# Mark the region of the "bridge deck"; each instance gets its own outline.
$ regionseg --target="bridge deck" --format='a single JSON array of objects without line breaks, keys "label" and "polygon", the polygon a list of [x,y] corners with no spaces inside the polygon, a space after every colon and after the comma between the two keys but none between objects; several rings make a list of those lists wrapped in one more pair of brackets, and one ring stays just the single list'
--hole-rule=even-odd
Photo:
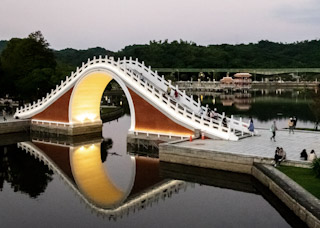
[{"label": "bridge deck", "polygon": [[243,155],[255,156],[265,158],[273,158],[275,150],[277,146],[282,147],[286,152],[287,156],[287,160],[300,161],[300,153],[303,149],[307,149],[308,155],[313,148],[319,158],[320,155],[319,147],[320,137],[320,133],[315,132],[301,131],[295,131],[294,134],[289,134],[287,130],[278,130],[276,133],[276,142],[270,140],[271,135],[272,135],[270,131],[266,129],[258,129],[260,136],[250,137],[236,141],[214,140],[209,139],[203,140],[186,141],[174,144],[180,148],[189,148],[197,150],[199,149],[208,151],[221,152]]}]

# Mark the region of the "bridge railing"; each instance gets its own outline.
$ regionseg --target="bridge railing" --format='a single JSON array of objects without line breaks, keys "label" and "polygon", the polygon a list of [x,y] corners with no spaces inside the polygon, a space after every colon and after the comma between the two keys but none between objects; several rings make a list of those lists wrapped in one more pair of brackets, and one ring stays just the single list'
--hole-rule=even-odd
[{"label": "bridge railing", "polygon": [[[185,91],[178,90],[178,86],[175,87],[171,85],[171,83],[165,80],[164,76],[160,77],[157,72],[158,71],[153,72],[150,67],[145,67],[144,62],[140,63],[137,59],[132,61],[132,58],[125,59],[119,62],[125,67],[131,69],[134,74],[141,74],[140,77],[146,78],[153,83],[163,91],[167,91],[168,86],[171,88],[171,95],[175,89],[178,93],[178,100],[183,104],[198,114],[201,112],[203,113],[207,112],[208,108],[201,106],[201,102],[195,102],[192,95],[188,96]],[[227,125],[232,127],[232,132],[235,128],[236,130],[241,131],[242,135],[245,133],[249,133],[248,124],[241,121],[241,119],[237,120],[232,117],[234,116],[228,117],[217,113],[211,122],[217,122],[220,126],[225,117],[228,124]],[[209,118],[204,117],[205,120]]]},{"label": "bridge railing", "polygon": [[[73,86],[81,73],[93,64],[102,63],[109,64],[123,71],[125,76],[132,79],[130,80],[136,83],[140,86],[144,87],[147,91],[178,114],[182,115],[189,119],[207,127],[230,133],[240,126],[240,131],[245,131],[243,122],[235,120],[232,118],[226,118],[228,123],[228,127],[223,126],[222,121],[226,116],[219,114],[214,118],[207,118],[200,114],[200,112],[195,111],[194,108],[197,107],[202,113],[208,109],[205,107],[201,107],[199,102],[193,101],[193,97],[186,96],[185,91],[180,91],[177,87],[173,87],[169,82],[164,79],[164,77],[160,77],[156,72],[152,72],[150,68],[147,68],[142,64],[137,61],[131,60],[133,59],[120,61],[119,58],[116,62],[112,57],[108,58],[107,56],[103,59],[100,55],[98,59],[94,57],[91,61],[89,58],[87,63],[83,63],[81,67],[77,67],[76,72],[72,72],[70,76],[67,76],[65,81],[62,80],[60,85],[57,85],[55,90],[51,90],[51,93],[31,105],[29,104],[17,110],[15,115],[33,110],[47,103],[51,103]],[[127,69],[126,64],[133,65],[133,62],[137,66],[147,72],[147,80],[143,80],[140,74],[134,71],[135,69]],[[164,92],[168,86],[178,91],[178,98],[173,99],[173,98]],[[160,82],[156,85],[154,85],[154,80],[150,80],[150,75]],[[160,89],[155,88],[160,86]]]},{"label": "bridge railing", "polygon": [[215,118],[207,118],[203,115],[196,113],[185,106],[180,104],[178,99],[173,98],[173,96],[168,94],[160,89],[157,88],[151,84],[146,80],[141,79],[141,77],[133,71],[129,70],[123,67],[122,70],[127,71],[134,81],[138,84],[138,86],[142,87],[153,96],[162,103],[166,105],[169,110],[173,110],[176,114],[181,115],[184,117],[201,125],[206,126],[209,128],[218,130],[227,133],[234,132],[233,125],[231,124],[227,124],[228,127],[223,126],[222,121],[223,118],[221,118],[218,116]]},{"label": "bridge railing", "polygon": [[142,77],[146,77],[149,81],[159,88],[164,91],[168,91],[167,90],[169,86],[171,90],[171,94],[173,91],[177,91],[180,99],[180,102],[184,104],[190,108],[194,111],[199,111],[201,104],[199,100],[198,101],[194,101],[193,96],[189,96],[183,91],[179,90],[178,86],[173,86],[169,81],[165,80],[164,76],[162,75],[163,76],[158,75],[157,71],[152,71],[150,66],[146,67],[144,64],[144,62],[140,63],[136,58],[136,60],[132,60],[132,58],[126,59],[125,58],[119,62],[124,65],[127,68],[131,69],[140,73]]}]

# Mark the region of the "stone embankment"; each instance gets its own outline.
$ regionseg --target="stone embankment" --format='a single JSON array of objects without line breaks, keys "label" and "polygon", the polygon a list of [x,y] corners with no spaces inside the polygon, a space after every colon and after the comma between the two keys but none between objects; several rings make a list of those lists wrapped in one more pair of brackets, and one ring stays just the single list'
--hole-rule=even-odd
[{"label": "stone embankment", "polygon": [[[256,147],[251,145],[254,151],[249,151],[247,144],[245,139],[240,142],[231,142],[215,140],[196,140],[192,142],[180,141],[160,144],[159,149],[159,157],[161,162],[166,162],[214,169],[248,174],[253,176],[269,189],[289,208],[303,221],[310,227],[320,227],[320,201],[285,175],[272,166],[273,156],[269,153],[268,149],[273,142],[264,139],[265,137],[247,139],[258,142]],[[287,160],[280,164],[291,166],[310,168],[310,162],[305,162],[297,160],[293,154],[288,153],[294,160]],[[313,138],[317,141],[318,135],[309,133],[309,139],[306,135],[306,140],[309,144],[313,144],[309,141]],[[279,132],[279,138],[281,139],[284,132]],[[300,134],[303,135],[308,133],[297,132],[296,135]],[[288,143],[292,144],[292,139],[288,139]],[[247,151],[245,154],[238,151]]]},{"label": "stone embankment", "polygon": [[0,134],[5,134],[21,132],[29,132],[30,130],[30,120],[10,120],[8,121],[4,121],[0,122]]}]

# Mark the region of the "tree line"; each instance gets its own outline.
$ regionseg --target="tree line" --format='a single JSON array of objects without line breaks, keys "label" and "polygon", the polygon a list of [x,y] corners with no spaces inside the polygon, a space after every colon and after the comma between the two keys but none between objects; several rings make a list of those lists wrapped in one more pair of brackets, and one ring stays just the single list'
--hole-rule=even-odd
[{"label": "tree line", "polygon": [[106,55],[118,58],[129,57],[136,58],[155,68],[291,68],[320,67],[320,40],[315,40],[290,43],[279,43],[263,40],[256,43],[242,44],[232,45],[228,44],[201,46],[195,43],[181,40],[169,42],[168,40],[160,41],[150,41],[149,44],[127,46],[117,52],[113,52],[100,47],[92,48],[85,50],[78,50],[70,48],[62,50],[54,50],[49,48],[49,44],[39,30],[24,38],[13,38],[8,41],[0,41],[0,81],[1,85],[0,98],[8,94],[24,101],[28,101],[40,98],[50,91],[57,84],[84,62],[93,56]]}]

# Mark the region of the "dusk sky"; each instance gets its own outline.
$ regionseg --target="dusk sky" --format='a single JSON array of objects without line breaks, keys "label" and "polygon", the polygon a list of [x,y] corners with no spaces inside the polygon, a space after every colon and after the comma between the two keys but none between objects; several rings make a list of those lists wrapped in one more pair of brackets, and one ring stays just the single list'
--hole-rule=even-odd
[{"label": "dusk sky", "polygon": [[14,37],[25,37],[32,32],[40,30],[52,48],[58,50],[66,48],[86,49],[99,46],[114,51],[120,50],[128,45],[149,43],[150,40],[181,40],[192,41],[200,45],[228,43],[233,44],[256,42],[263,40],[288,43],[306,40],[320,39],[320,0],[314,0],[190,0],[164,0],[160,1],[148,0],[86,0],[56,0],[52,1],[46,0],[1,0],[0,9],[0,40],[8,40]]}]

